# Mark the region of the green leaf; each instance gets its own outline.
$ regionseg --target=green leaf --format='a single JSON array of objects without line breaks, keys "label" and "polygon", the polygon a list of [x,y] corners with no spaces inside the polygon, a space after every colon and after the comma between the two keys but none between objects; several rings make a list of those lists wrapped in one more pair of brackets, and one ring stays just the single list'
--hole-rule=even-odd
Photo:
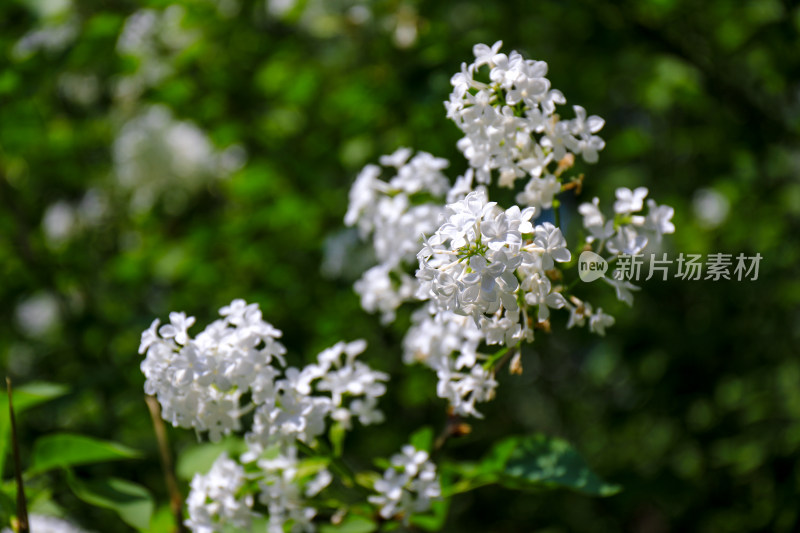
[{"label": "green leaf", "polygon": [[297,463],[296,477],[299,479],[310,477],[315,475],[320,471],[328,467],[330,463],[330,459],[323,457],[314,457],[301,460]]},{"label": "green leaf", "polygon": [[203,474],[208,472],[215,461],[223,452],[227,452],[229,456],[237,456],[246,450],[246,446],[242,440],[234,437],[228,437],[217,443],[205,443],[195,444],[181,451],[178,457],[176,468],[176,474],[180,479],[191,480],[197,472]]},{"label": "green leaf", "polygon": [[140,456],[139,452],[117,443],[100,440],[85,436],[73,434],[55,434],[41,437],[34,443],[30,467],[26,473],[30,475],[44,472],[56,468],[118,460],[136,458]]},{"label": "green leaf", "polygon": [[[13,398],[14,410],[17,416],[27,410],[40,404],[63,395],[68,391],[67,387],[57,384],[42,382],[36,382],[13,388]],[[10,440],[9,428],[10,424],[8,401],[8,395],[3,391],[0,395],[0,475],[2,475],[5,458],[5,452]]]},{"label": "green leaf", "polygon": [[412,434],[410,438],[410,443],[417,449],[426,451],[430,453],[432,451],[434,439],[434,431],[432,427],[428,426],[424,426]]},{"label": "green leaf", "polygon": [[[0,491],[0,517],[7,518],[11,516],[16,514],[15,494],[9,494],[4,491]],[[13,488],[16,490],[16,487]]]},{"label": "green leaf", "polygon": [[[44,382],[34,382],[13,389],[13,399],[15,412],[20,412],[63,395],[68,391],[67,387],[62,385]],[[7,412],[8,410],[7,395],[4,391],[0,397],[0,401],[5,409],[5,416],[8,416]]]},{"label": "green leaf", "polygon": [[167,505],[163,505],[153,512],[147,531],[149,533],[174,533],[176,530],[175,517],[171,508]]},{"label": "green leaf", "polygon": [[585,461],[569,443],[561,439],[552,438],[540,434],[527,437],[512,437],[497,444],[488,455],[482,464],[482,473],[495,473],[499,475],[498,482],[504,486],[516,489],[546,489],[567,488],[586,494],[596,496],[609,496],[621,491],[619,486],[606,483],[591,471]]},{"label": "green leaf", "polygon": [[363,472],[359,472],[355,474],[355,480],[358,485],[365,488],[372,489],[374,486],[375,481],[376,481],[382,477],[377,472],[369,471],[365,471]]},{"label": "green leaf", "polygon": [[335,525],[331,524],[322,524],[319,528],[320,533],[371,533],[377,530],[377,524],[372,520],[366,517],[360,515],[350,514],[339,524]]},{"label": "green leaf", "polygon": [[89,504],[115,511],[124,522],[141,531],[149,529],[154,507],[154,501],[148,490],[140,485],[125,480],[113,478],[83,482],[69,472],[68,477],[69,486],[77,497]]}]

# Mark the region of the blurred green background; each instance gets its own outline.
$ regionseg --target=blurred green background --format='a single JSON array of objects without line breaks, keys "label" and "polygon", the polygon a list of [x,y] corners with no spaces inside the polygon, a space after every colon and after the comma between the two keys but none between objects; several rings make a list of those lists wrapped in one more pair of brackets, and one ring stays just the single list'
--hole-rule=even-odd
[{"label": "blurred green background", "polygon": [[[501,375],[498,395],[468,436],[448,444],[448,455],[475,459],[501,436],[540,431],[572,441],[601,476],[625,487],[619,495],[599,500],[563,491],[533,495],[487,487],[454,500],[446,532],[786,532],[800,530],[800,89],[800,9],[793,2],[712,0],[437,2],[433,1],[201,0],[135,2],[116,0],[13,0],[0,3],[0,359],[16,384],[40,380],[66,384],[70,394],[26,413],[20,423],[23,463],[36,436],[68,430],[118,441],[145,451],[146,459],[85,469],[88,476],[116,475],[144,484],[166,503],[155,441],[143,396],[138,337],[153,319],[181,310],[198,317],[197,330],[216,316],[216,310],[238,296],[261,305],[265,318],[280,330],[296,364],[340,339],[368,339],[367,362],[394,375],[391,389],[381,403],[391,422],[378,429],[358,429],[347,438],[348,454],[360,467],[391,453],[420,424],[444,424],[445,402],[432,397],[436,379],[428,370],[402,366],[399,349],[408,310],[389,329],[361,310],[351,284],[368,260],[342,225],[349,187],[361,166],[404,145],[450,159],[453,179],[466,165],[455,145],[460,133],[443,115],[451,76],[471,55],[472,44],[496,42],[550,64],[549,79],[569,100],[606,119],[600,163],[589,167],[581,202],[596,195],[609,207],[615,187],[648,186],[654,199],[675,207],[676,234],[666,240],[670,252],[762,254],[758,281],[646,281],[631,310],[606,291],[587,286],[591,300],[618,319],[603,339],[565,328],[566,316],[556,315],[552,335],[541,334],[523,357],[523,376]],[[127,531],[115,514],[87,506],[70,495],[63,478],[53,475],[37,482],[51,490],[48,502],[95,532]],[[169,430],[177,452],[196,442],[191,431]],[[325,253],[346,246],[348,256]]]}]

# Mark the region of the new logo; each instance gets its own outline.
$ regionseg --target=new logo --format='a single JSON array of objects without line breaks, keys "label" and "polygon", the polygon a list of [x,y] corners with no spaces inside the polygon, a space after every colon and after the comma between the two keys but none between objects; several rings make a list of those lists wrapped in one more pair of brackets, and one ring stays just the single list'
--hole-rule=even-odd
[{"label": "new logo", "polygon": [[579,276],[582,281],[587,282],[592,282],[604,276],[608,268],[608,264],[604,258],[594,252],[588,251],[581,252],[579,259]]}]

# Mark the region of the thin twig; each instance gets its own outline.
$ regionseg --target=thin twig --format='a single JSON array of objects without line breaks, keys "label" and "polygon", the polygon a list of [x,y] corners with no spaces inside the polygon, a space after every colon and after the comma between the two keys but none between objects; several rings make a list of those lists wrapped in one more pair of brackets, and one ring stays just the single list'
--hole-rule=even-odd
[{"label": "thin twig", "polygon": [[17,511],[18,533],[30,533],[26,499],[25,494],[22,477],[20,456],[16,428],[12,397],[12,390],[11,379],[6,377],[11,433],[14,459],[15,475],[17,487]]},{"label": "thin twig", "polygon": [[162,466],[164,473],[166,485],[170,496],[170,505],[176,520],[177,525],[176,530],[179,533],[188,533],[188,530],[184,524],[183,519],[183,498],[178,487],[168,441],[165,425],[161,416],[160,406],[156,398],[148,395],[145,398],[153,424],[158,444]]},{"label": "thin twig", "polygon": [[433,450],[434,455],[440,451],[451,437],[459,437],[467,435],[471,432],[471,426],[468,424],[463,422],[460,416],[454,413],[452,409],[448,407],[447,420],[443,429],[439,436],[435,439]]}]

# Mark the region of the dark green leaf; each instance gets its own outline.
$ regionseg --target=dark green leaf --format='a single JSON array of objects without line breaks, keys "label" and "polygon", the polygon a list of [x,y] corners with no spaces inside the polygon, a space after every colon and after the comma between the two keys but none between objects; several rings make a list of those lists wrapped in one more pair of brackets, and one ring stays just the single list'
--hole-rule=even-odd
[{"label": "dark green leaf", "polygon": [[100,440],[80,435],[70,434],[55,434],[39,438],[34,444],[30,467],[26,474],[37,474],[55,468],[135,458],[140,456],[139,452],[114,442]]},{"label": "dark green leaf", "polygon": [[92,505],[112,510],[116,512],[124,522],[139,530],[147,530],[150,525],[150,521],[154,508],[153,498],[147,489],[135,483],[115,478],[111,478],[104,480],[82,481],[70,473],[68,477],[70,487],[77,497]]},{"label": "dark green leaf", "polygon": [[499,483],[509,488],[524,489],[544,489],[567,488],[590,495],[601,496],[610,496],[620,491],[619,486],[606,483],[591,471],[585,461],[569,443],[561,439],[548,437],[540,434],[535,436],[509,438],[496,445],[489,454],[482,465],[483,473],[493,472],[499,475]]},{"label": "dark green leaf", "polygon": [[[54,399],[65,394],[69,390],[64,386],[52,383],[40,382],[36,382],[25,385],[13,389],[13,399],[14,409],[17,416],[29,409],[47,401]],[[9,442],[9,430],[10,424],[8,402],[8,396],[4,390],[0,396],[0,474],[2,474],[5,458],[5,451]]]}]

